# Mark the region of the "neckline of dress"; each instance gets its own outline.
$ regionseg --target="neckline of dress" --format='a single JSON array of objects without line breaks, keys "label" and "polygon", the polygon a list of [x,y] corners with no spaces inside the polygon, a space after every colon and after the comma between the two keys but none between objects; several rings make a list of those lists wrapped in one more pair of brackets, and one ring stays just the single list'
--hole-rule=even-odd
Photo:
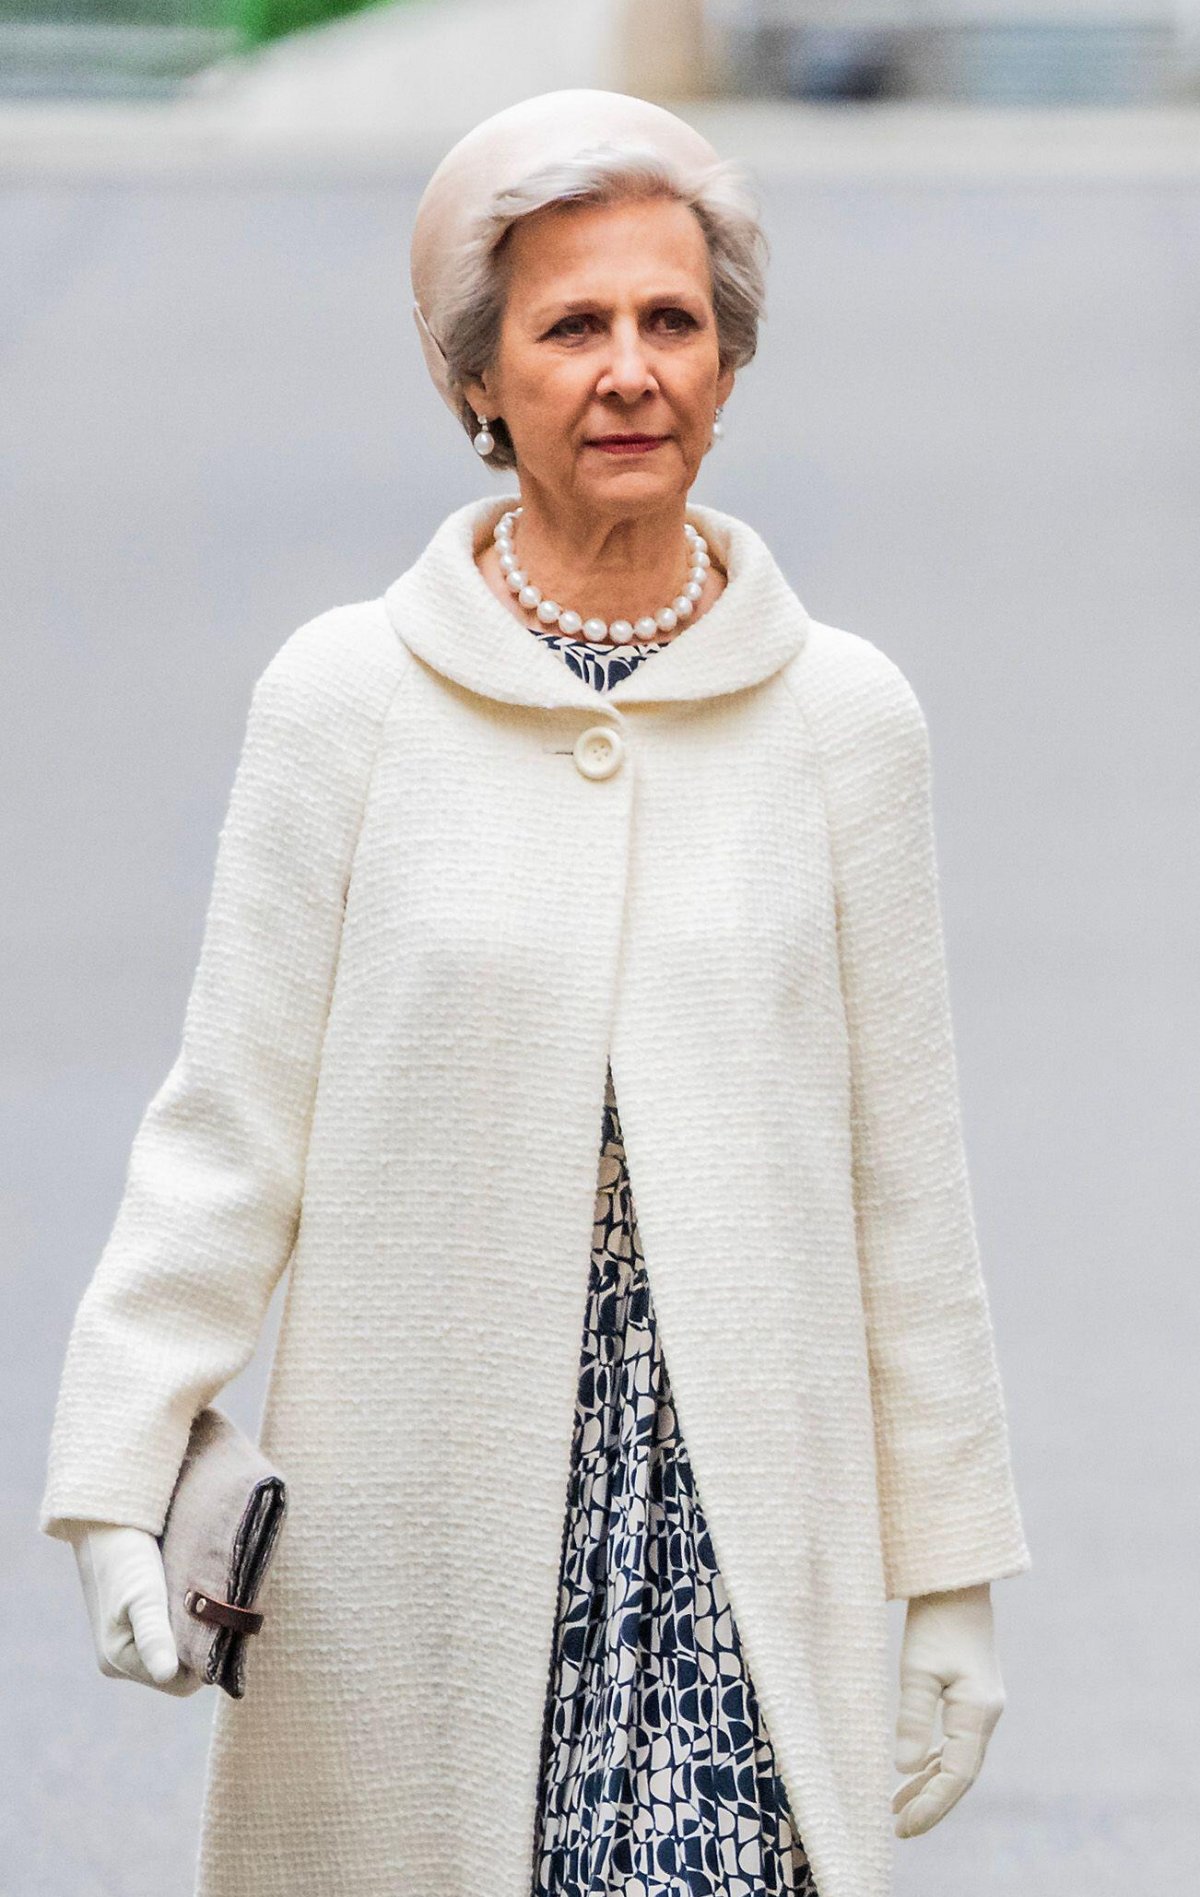
[{"label": "neckline of dress", "polygon": [[606,697],[621,683],[644,665],[651,657],[665,649],[664,643],[655,641],[631,642],[608,646],[558,633],[540,632],[526,625],[525,630],[546,649],[564,670],[590,688],[599,697]]}]

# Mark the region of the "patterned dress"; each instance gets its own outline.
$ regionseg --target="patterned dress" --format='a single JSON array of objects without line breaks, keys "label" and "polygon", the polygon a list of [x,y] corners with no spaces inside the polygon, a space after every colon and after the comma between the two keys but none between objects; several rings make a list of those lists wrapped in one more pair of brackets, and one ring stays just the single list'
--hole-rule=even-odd
[{"label": "patterned dress", "polygon": [[[818,1897],[750,1679],[675,1412],[638,1231],[610,1066],[603,1111],[593,1246],[587,1293],[560,1574],[559,1605],[544,1720],[531,1897]],[[670,641],[606,649],[560,634],[537,633],[579,677],[605,691]]]}]

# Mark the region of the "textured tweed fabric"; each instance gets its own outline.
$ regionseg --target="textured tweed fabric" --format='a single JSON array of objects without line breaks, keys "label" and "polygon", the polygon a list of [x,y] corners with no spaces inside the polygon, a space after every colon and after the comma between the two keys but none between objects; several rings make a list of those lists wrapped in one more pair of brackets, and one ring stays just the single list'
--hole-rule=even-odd
[{"label": "textured tweed fabric", "polygon": [[[712,508],[688,510],[730,575],[717,604],[602,696],[529,636],[487,586],[472,558],[513,493],[459,508],[382,598],[326,612],[288,637],[255,685],[178,1056],[138,1127],[114,1229],[81,1299],[67,1348],[38,1525],[50,1535],[80,1517],[160,1529],[193,1414],[249,1361],[274,1284],[288,1276],[260,1440],[289,1480],[290,1507],[243,1701],[216,1701],[196,1897],[528,1897],[606,1079],[611,1068],[672,1395],[757,1699],[821,1897],[885,1897],[889,1879],[893,1681],[888,1677],[886,1600],[1014,1574],[1028,1567],[963,1153],[937,891],[926,722],[899,668],[869,639],[811,620],[753,528]],[[597,722],[617,735],[618,769],[589,776],[575,744]]]}]

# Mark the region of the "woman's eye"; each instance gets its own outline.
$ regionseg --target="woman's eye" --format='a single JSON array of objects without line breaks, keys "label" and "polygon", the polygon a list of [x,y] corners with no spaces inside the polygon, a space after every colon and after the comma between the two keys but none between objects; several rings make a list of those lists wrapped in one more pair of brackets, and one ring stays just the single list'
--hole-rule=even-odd
[{"label": "woman's eye", "polygon": [[[688,311],[676,306],[666,306],[654,312],[654,322],[674,333],[682,333],[698,326],[695,318]],[[596,320],[590,313],[577,313],[559,320],[548,333],[552,335],[568,339],[584,335],[588,327]]]}]

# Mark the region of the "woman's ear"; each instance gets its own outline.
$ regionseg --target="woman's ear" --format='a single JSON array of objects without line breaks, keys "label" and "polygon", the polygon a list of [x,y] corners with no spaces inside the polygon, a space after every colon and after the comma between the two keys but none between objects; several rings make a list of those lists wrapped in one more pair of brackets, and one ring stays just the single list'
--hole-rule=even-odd
[{"label": "woman's ear", "polygon": [[723,405],[728,400],[733,388],[736,377],[736,369],[729,365],[720,372],[716,387],[718,405]]},{"label": "woman's ear", "polygon": [[491,398],[482,379],[474,377],[462,381],[461,386],[464,397],[477,414],[491,415],[490,403]]}]

